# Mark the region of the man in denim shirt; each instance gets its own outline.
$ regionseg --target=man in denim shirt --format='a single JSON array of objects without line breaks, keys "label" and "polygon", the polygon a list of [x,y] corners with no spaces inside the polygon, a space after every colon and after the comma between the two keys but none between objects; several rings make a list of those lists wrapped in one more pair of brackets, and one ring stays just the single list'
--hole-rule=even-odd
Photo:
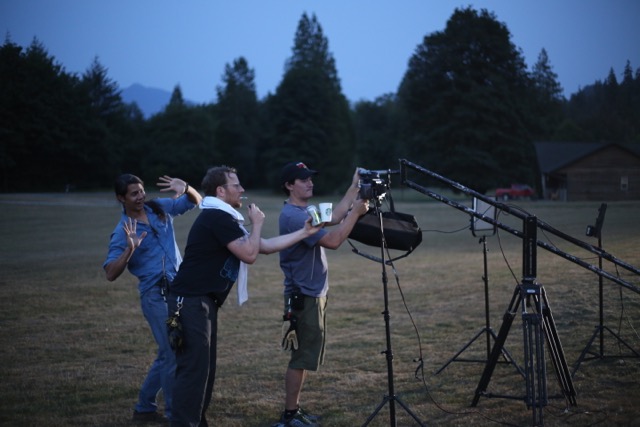
[{"label": "man in denim shirt", "polygon": [[107,257],[103,265],[107,280],[114,281],[123,273],[126,267],[137,278],[142,310],[158,346],[158,354],[148,373],[139,393],[139,397],[133,415],[134,421],[155,421],[163,419],[157,412],[156,396],[162,389],[165,402],[165,417],[171,419],[171,410],[173,379],[175,372],[175,356],[169,344],[166,323],[168,312],[165,297],[166,288],[174,278],[182,259],[176,242],[173,224],[173,218],[195,208],[202,199],[198,192],[181,179],[164,176],[159,178],[158,186],[162,187],[160,192],[173,191],[177,193],[171,198],[162,198],[146,201],[143,181],[134,175],[124,173],[115,182],[116,199],[123,205],[123,211],[119,222],[112,233]]}]

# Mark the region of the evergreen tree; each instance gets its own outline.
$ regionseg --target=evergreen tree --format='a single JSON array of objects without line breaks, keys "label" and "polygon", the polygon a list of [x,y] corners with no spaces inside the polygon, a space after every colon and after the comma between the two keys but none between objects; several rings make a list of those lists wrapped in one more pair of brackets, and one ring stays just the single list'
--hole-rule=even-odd
[{"label": "evergreen tree", "polygon": [[537,61],[533,67],[532,76],[533,82],[541,97],[542,97],[547,101],[562,101],[564,98],[562,94],[563,90],[558,80],[558,75],[554,72],[546,51],[547,50],[543,48],[538,56]]},{"label": "evergreen tree", "polygon": [[165,108],[165,113],[178,112],[184,110],[188,107],[187,106],[184,100],[180,86],[176,85],[173,90],[169,102]]},{"label": "evergreen tree", "polygon": [[620,95],[620,113],[628,127],[624,131],[623,141],[634,142],[640,143],[640,73],[640,67],[634,79],[634,74],[629,60],[626,62],[623,74],[623,79],[619,87]]},{"label": "evergreen tree", "polygon": [[76,154],[83,156],[75,160],[81,163],[82,167],[76,166],[79,175],[76,180],[81,181],[83,176],[92,186],[109,184],[113,181],[113,177],[121,172],[122,163],[131,161],[135,152],[135,144],[139,141],[135,136],[139,134],[138,130],[131,121],[130,114],[135,114],[135,110],[128,106],[123,102],[118,84],[109,77],[107,68],[96,57],[87,70],[83,73],[80,86],[83,91],[86,100],[80,104],[86,108],[88,115],[85,125],[85,133],[76,150]]},{"label": "evergreen tree", "polygon": [[624,68],[622,85],[627,85],[631,86],[633,83],[634,78],[633,77],[633,71],[629,60],[627,60],[627,61]]},{"label": "evergreen tree", "polygon": [[223,78],[224,86],[217,87],[217,93],[218,101],[217,105],[218,119],[215,136],[220,155],[223,163],[237,168],[242,177],[243,184],[250,188],[260,185],[264,186],[264,179],[256,173],[258,155],[257,151],[259,136],[259,107],[254,80],[255,74],[248,64],[245,58],[241,57],[234,61],[232,65],[226,64]]},{"label": "evergreen tree", "polygon": [[334,59],[329,51],[328,42],[314,14],[311,18],[305,13],[299,22],[295,37],[292,57],[288,59],[285,69],[285,74],[274,95],[267,99],[268,117],[268,139],[264,157],[267,167],[265,171],[273,186],[277,187],[281,168],[287,161],[303,161],[322,172],[322,177],[316,184],[316,193],[342,191],[346,181],[352,176],[353,158],[355,140],[348,103],[341,91]]},{"label": "evergreen tree", "polygon": [[613,68],[611,68],[603,86],[604,102],[604,111],[609,112],[616,109],[618,101],[618,90],[619,86],[615,72]]},{"label": "evergreen tree", "polygon": [[634,79],[631,65],[628,60],[622,75],[622,80],[620,84],[612,67],[604,81],[597,80],[594,84],[580,89],[577,93],[572,95],[566,107],[566,120],[571,121],[580,129],[582,138],[574,138],[574,140],[627,143],[640,142],[640,89],[639,68]]},{"label": "evergreen tree", "polygon": [[396,98],[392,93],[377,98],[374,102],[366,101],[357,102],[354,108],[354,124],[357,142],[356,155],[356,163],[364,168],[376,170],[387,169],[399,169],[399,160],[402,156],[401,145],[398,140],[399,130],[399,122]]},{"label": "evergreen tree", "polygon": [[96,56],[90,66],[82,76],[82,83],[88,93],[91,108],[96,112],[98,116],[105,118],[108,120],[113,119],[121,115],[124,110],[124,106],[118,84],[108,77],[108,70],[100,62]]},{"label": "evergreen tree", "polygon": [[17,191],[23,188],[15,188],[22,178],[19,166],[25,161],[28,154],[27,139],[25,133],[27,125],[23,112],[28,112],[28,99],[23,95],[28,86],[23,76],[26,70],[23,49],[7,39],[0,49],[0,190],[4,192],[9,191]]},{"label": "evergreen tree", "polygon": [[563,91],[557,76],[550,63],[546,50],[543,48],[540,53],[537,61],[534,65],[531,73],[534,95],[532,99],[532,126],[531,130],[535,139],[542,140],[549,140],[563,119],[563,106],[564,100]]},{"label": "evergreen tree", "polygon": [[70,185],[80,184],[77,166],[84,166],[76,160],[88,158],[76,152],[86,133],[87,113],[83,95],[77,76],[67,73],[35,38],[26,50],[7,40],[0,50],[0,90],[1,96],[0,121],[1,149],[2,191],[23,191],[62,190]]},{"label": "evergreen tree", "polygon": [[154,179],[165,174],[179,176],[195,186],[199,185],[208,167],[219,163],[221,158],[217,150],[214,135],[216,124],[215,115],[212,111],[212,107],[202,106],[191,107],[184,104],[180,88],[176,85],[170,102],[164,111],[151,117],[146,124],[140,153],[138,157],[140,174],[148,179]]},{"label": "evergreen tree", "polygon": [[405,139],[410,160],[482,192],[496,186],[519,182],[533,184],[535,180],[535,155],[529,132],[530,83],[522,55],[511,42],[509,30],[485,9],[480,12],[468,8],[456,10],[448,21],[445,30],[426,36],[411,58],[398,95],[408,119]]}]

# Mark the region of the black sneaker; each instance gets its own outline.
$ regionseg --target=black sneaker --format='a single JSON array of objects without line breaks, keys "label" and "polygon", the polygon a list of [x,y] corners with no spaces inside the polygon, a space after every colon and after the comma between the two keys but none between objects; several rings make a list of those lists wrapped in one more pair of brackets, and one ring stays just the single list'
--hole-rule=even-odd
[{"label": "black sneaker", "polygon": [[318,423],[309,419],[299,408],[296,413],[292,416],[288,418],[282,417],[282,423],[284,427],[321,427]]},{"label": "black sneaker", "polygon": [[134,410],[132,419],[134,423],[144,424],[145,423],[156,423],[164,421],[164,417],[157,412],[139,412]]},{"label": "black sneaker", "polygon": [[301,407],[299,407],[298,410],[306,418],[310,421],[316,423],[320,421],[321,417],[320,415],[315,415],[311,414],[306,411]]}]

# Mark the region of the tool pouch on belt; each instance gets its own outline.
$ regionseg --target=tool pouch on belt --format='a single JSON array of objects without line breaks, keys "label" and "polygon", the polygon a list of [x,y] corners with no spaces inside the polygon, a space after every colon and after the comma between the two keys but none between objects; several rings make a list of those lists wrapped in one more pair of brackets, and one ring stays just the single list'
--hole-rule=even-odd
[{"label": "tool pouch on belt", "polygon": [[182,307],[183,297],[177,297],[177,306],[176,310],[173,314],[169,316],[166,322],[168,330],[169,342],[171,347],[175,352],[179,352],[183,348],[184,342],[183,332],[182,325],[180,317],[180,311]]},{"label": "tool pouch on belt", "polygon": [[282,336],[281,346],[284,351],[293,351],[298,349],[297,324],[297,319],[293,312],[304,309],[304,295],[299,292],[293,292],[289,297],[285,309],[285,314],[283,315]]}]

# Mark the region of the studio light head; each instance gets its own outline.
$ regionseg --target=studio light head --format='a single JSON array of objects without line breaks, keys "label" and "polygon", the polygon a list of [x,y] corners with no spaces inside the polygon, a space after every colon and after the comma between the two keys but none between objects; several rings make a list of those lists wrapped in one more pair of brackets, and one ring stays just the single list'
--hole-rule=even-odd
[{"label": "studio light head", "polygon": [[[471,216],[471,228],[473,236],[475,237],[495,235],[497,229],[495,225],[474,216]],[[474,212],[479,213],[486,217],[496,220],[496,210],[494,205],[474,197],[472,209],[473,207]]]}]

